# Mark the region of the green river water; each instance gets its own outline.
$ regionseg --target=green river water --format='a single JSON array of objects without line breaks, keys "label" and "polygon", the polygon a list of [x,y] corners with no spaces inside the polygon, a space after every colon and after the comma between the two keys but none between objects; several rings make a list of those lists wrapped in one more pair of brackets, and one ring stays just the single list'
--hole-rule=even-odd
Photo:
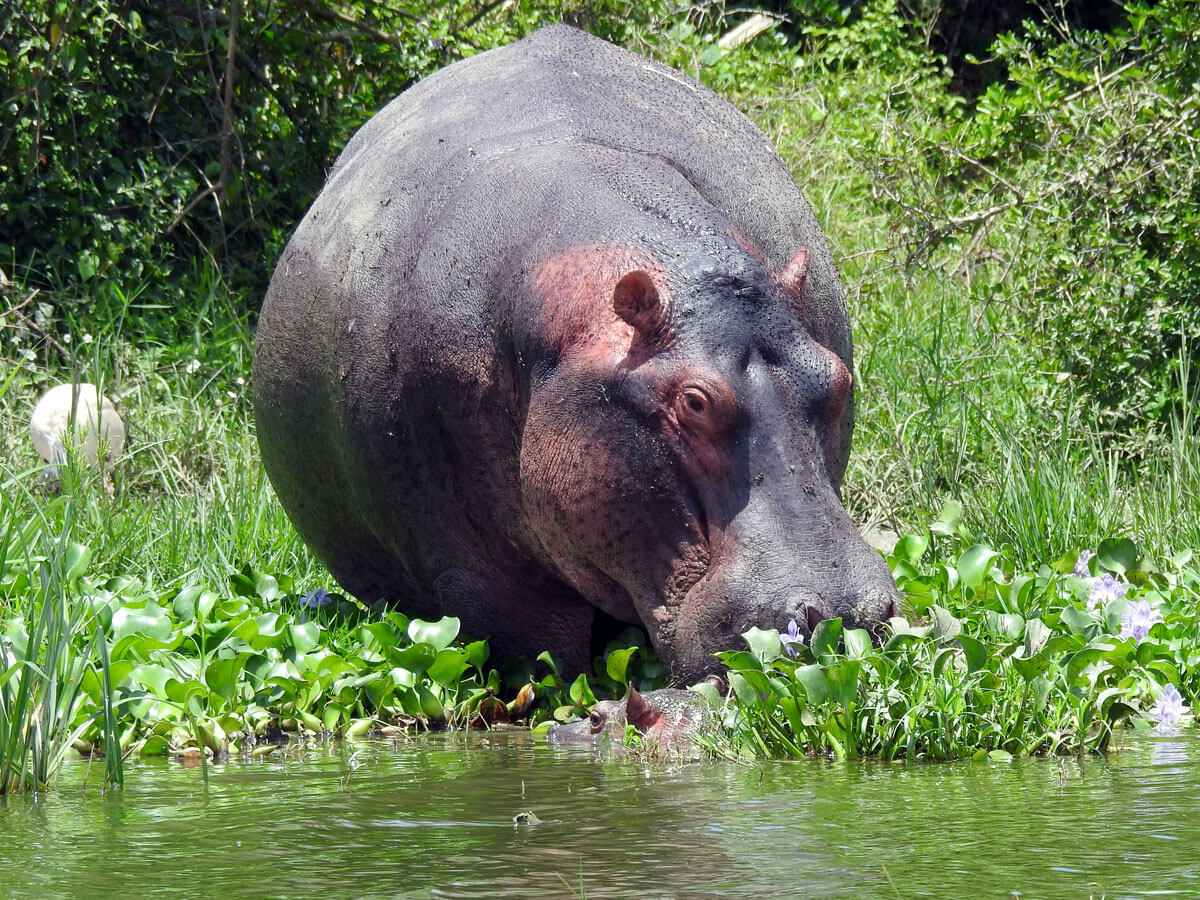
[{"label": "green river water", "polygon": [[[640,764],[547,745],[522,731],[418,736],[395,742],[337,743],[256,761],[209,766],[207,785],[200,768],[166,760],[130,764],[125,790],[104,795],[85,783],[87,764],[68,766],[55,792],[0,799],[0,897],[134,897],[761,898],[786,897],[977,898],[1200,897],[1200,743],[1194,738],[1130,738],[1128,748],[1103,759],[926,764],[843,762]],[[515,824],[514,815],[532,811],[541,824]]]}]

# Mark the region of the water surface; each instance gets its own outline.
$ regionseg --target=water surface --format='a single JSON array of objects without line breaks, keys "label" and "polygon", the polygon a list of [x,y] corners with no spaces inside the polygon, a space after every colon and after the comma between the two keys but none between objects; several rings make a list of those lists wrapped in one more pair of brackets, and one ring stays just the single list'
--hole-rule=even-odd
[{"label": "water surface", "polygon": [[[84,763],[68,767],[54,793],[0,800],[0,897],[577,897],[699,898],[792,897],[1073,898],[1200,897],[1200,742],[1191,737],[1142,739],[1105,759],[923,764],[806,761],[744,765],[702,762],[648,765],[596,757],[589,751],[549,747],[523,732],[423,736],[398,741],[331,745],[263,760],[210,766],[206,785],[201,769],[166,760],[130,764],[125,791],[99,795]],[[514,815],[532,811],[542,824],[515,824]]]}]

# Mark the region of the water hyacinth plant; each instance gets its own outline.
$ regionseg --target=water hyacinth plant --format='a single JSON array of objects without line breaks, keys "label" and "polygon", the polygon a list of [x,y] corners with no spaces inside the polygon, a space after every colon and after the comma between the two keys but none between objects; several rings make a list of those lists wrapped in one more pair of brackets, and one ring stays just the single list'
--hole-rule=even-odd
[{"label": "water hyacinth plant", "polygon": [[[1033,572],[1018,572],[1009,550],[973,542],[952,508],[928,533],[903,537],[888,561],[914,613],[913,621],[892,619],[889,639],[874,647],[864,631],[842,629],[839,619],[820,623],[806,648],[787,633],[754,629],[745,634],[748,650],[720,654],[729,668],[733,699],[725,711],[726,732],[713,741],[712,750],[726,756],[794,756],[824,754],[934,759],[1107,751],[1122,722],[1168,734],[1190,721],[1185,700],[1200,687],[1200,637],[1195,613],[1200,607],[1200,575],[1185,552],[1158,569],[1127,540],[1103,542],[1098,552],[1065,557]],[[942,557],[927,560],[936,537]]]},{"label": "water hyacinth plant", "polygon": [[1175,734],[1188,717],[1187,708],[1179,691],[1174,685],[1168,684],[1163,689],[1159,697],[1150,711],[1150,715],[1156,722],[1155,732],[1159,734]]}]

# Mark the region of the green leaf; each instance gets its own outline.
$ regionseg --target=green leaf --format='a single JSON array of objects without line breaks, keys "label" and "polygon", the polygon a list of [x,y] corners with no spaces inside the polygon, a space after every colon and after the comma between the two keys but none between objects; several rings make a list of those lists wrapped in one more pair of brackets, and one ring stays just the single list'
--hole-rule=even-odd
[{"label": "green leaf", "polygon": [[992,610],[985,610],[984,619],[989,630],[1002,635],[1007,639],[1013,641],[1020,639],[1025,631],[1025,619],[1020,615],[1005,613],[998,613]]},{"label": "green leaf", "polygon": [[982,544],[976,544],[962,553],[956,564],[956,570],[963,584],[973,590],[983,584],[991,565],[992,560],[999,556],[999,552]]},{"label": "green leaf", "polygon": [[203,715],[206,711],[206,701],[210,691],[205,685],[195,679],[184,681],[172,680],[167,683],[166,690],[168,700],[184,708],[186,712],[194,716]]},{"label": "green leaf", "polygon": [[932,639],[938,641],[944,641],[958,636],[962,630],[962,622],[946,609],[934,603],[930,608],[929,612],[932,619],[932,626],[928,636]]},{"label": "green leaf", "polygon": [[842,630],[842,623],[840,617],[820,621],[813,631],[811,642],[812,653],[817,660],[823,664],[828,665],[835,657],[838,651]]},{"label": "green leaf", "polygon": [[462,675],[469,667],[465,652],[458,648],[450,647],[439,652],[427,671],[428,677],[438,684],[451,688],[456,687]]},{"label": "green leaf", "polygon": [[416,673],[424,673],[436,662],[439,652],[433,645],[422,642],[389,654],[388,659],[394,665],[399,666]]},{"label": "green leaf", "polygon": [[715,654],[728,668],[735,671],[756,670],[762,670],[763,664],[758,656],[748,651],[725,651]]},{"label": "green leaf", "polygon": [[169,742],[165,736],[153,735],[143,742],[139,751],[139,755],[144,756],[164,756],[169,752],[170,746]]},{"label": "green leaf", "polygon": [[466,645],[465,649],[468,662],[477,669],[482,671],[489,657],[489,647],[487,641],[475,641]]},{"label": "green leaf", "polygon": [[930,530],[934,533],[950,537],[959,536],[963,518],[963,507],[958,501],[948,500],[943,506],[936,520],[930,525]]},{"label": "green leaf", "polygon": [[608,677],[619,684],[624,685],[628,680],[627,674],[629,663],[638,650],[637,646],[623,649],[618,649],[609,654],[605,661],[605,670]]},{"label": "green leaf", "polygon": [[760,672],[746,671],[748,672],[730,672],[728,676],[729,685],[734,697],[741,703],[752,708],[760,707],[765,699],[765,692],[758,689],[752,680],[753,676],[758,676],[758,680],[765,681],[765,676]]},{"label": "green leaf", "polygon": [[962,647],[967,664],[968,674],[986,668],[989,658],[987,649],[983,642],[973,637],[960,634],[957,640]]},{"label": "green leaf", "polygon": [[1041,618],[1031,618],[1026,621],[1025,638],[1025,657],[1031,658],[1039,654],[1051,636],[1051,630]]},{"label": "green leaf", "polygon": [[412,619],[408,624],[407,632],[410,638],[415,643],[426,643],[431,645],[439,651],[448,647],[458,635],[461,623],[458,618],[447,616],[436,622],[430,622],[417,619]]},{"label": "green leaf", "polygon": [[319,645],[321,628],[317,622],[311,621],[303,623],[293,623],[289,628],[290,643],[300,655],[311,652]]},{"label": "green leaf", "polygon": [[746,670],[737,673],[742,693],[738,695],[743,700],[761,703],[772,703],[771,698],[777,693],[773,689],[770,680],[764,672],[752,670]]},{"label": "green leaf", "polygon": [[864,629],[849,629],[844,631],[843,637],[847,656],[854,659],[861,659],[871,654],[873,650],[870,634]]},{"label": "green leaf", "polygon": [[1031,658],[1022,658],[1013,656],[1011,661],[1014,668],[1027,683],[1046,672],[1052,664],[1051,660],[1045,657],[1039,656]]},{"label": "green leaf", "polygon": [[232,702],[236,697],[239,685],[240,676],[246,661],[246,656],[238,656],[228,659],[218,659],[209,663],[205,670],[204,677],[205,682],[213,692],[227,701]]},{"label": "green leaf", "polygon": [[1097,560],[1101,566],[1111,572],[1122,574],[1134,569],[1137,561],[1138,553],[1135,543],[1127,538],[1101,540],[1097,553]]},{"label": "green leaf", "polygon": [[831,698],[841,706],[846,707],[853,703],[857,697],[858,687],[863,665],[857,660],[846,659],[841,661],[827,672]]},{"label": "green leaf", "polygon": [[1097,622],[1094,616],[1074,606],[1068,605],[1063,608],[1060,619],[1070,632],[1076,634],[1085,634],[1089,629],[1097,628]]},{"label": "green leaf", "polygon": [[76,580],[84,575],[89,563],[91,554],[89,548],[81,544],[73,542],[67,542],[64,561],[66,569],[65,578],[68,582]]},{"label": "green leaf", "polygon": [[385,655],[399,645],[400,637],[392,626],[384,622],[373,622],[362,625],[360,629],[363,639],[364,646],[368,651]]},{"label": "green leaf", "polygon": [[580,674],[571,685],[568,694],[577,707],[590,708],[596,704],[597,700],[592,692],[589,684],[586,675]]},{"label": "green leaf", "polygon": [[172,600],[172,607],[176,617],[180,620],[185,622],[193,620],[196,616],[197,600],[203,592],[203,588],[198,585],[190,585],[180,590]]},{"label": "green leaf", "polygon": [[[95,253],[90,250],[83,250],[77,257],[76,262],[79,275],[82,281],[88,281],[94,277],[98,269],[99,263]],[[68,55],[68,69],[73,69],[75,57]],[[75,44],[68,44],[63,53],[74,50]]]},{"label": "green leaf", "polygon": [[831,690],[830,684],[824,673],[822,666],[818,665],[799,666],[795,671],[795,678],[802,686],[809,703],[814,705],[822,703],[829,697]]},{"label": "green leaf", "polygon": [[903,560],[914,566],[923,558],[929,547],[930,543],[928,535],[905,535],[897,542],[892,554],[894,558]]},{"label": "green leaf", "polygon": [[128,636],[135,635],[150,637],[158,641],[167,641],[171,634],[173,627],[168,616],[155,602],[151,601],[141,608],[131,607],[122,607],[114,612],[112,622],[114,643]]},{"label": "green leaf", "polygon": [[174,672],[162,666],[150,663],[146,663],[137,666],[130,671],[129,675],[134,681],[150,691],[156,698],[163,699],[167,697],[167,683],[174,678]]},{"label": "green leaf", "polygon": [[779,631],[775,629],[760,629],[756,627],[752,627],[741,635],[753,653],[764,663],[772,661],[783,655]]},{"label": "green leaf", "polygon": [[1040,712],[1044,709],[1052,689],[1051,683],[1043,676],[1039,675],[1030,682],[1035,710]]}]

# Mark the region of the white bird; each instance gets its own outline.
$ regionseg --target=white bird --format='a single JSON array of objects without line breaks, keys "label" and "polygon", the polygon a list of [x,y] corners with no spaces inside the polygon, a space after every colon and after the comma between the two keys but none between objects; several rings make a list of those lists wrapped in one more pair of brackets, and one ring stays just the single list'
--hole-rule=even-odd
[{"label": "white bird", "polygon": [[57,467],[63,465],[67,458],[67,444],[71,443],[96,468],[110,469],[123,450],[126,433],[124,424],[111,401],[100,393],[93,384],[60,384],[45,393],[37,403],[30,422],[31,438],[41,458]]}]

